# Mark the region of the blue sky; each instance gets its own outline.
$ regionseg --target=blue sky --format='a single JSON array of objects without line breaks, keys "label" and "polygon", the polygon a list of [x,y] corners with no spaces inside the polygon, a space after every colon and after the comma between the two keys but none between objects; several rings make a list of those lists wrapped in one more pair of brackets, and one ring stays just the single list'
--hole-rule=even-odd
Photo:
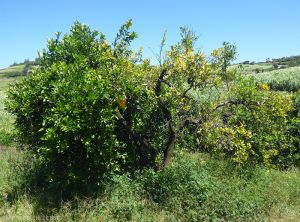
[{"label": "blue sky", "polygon": [[20,62],[27,58],[34,59],[38,51],[46,47],[46,42],[49,37],[53,37],[56,31],[68,32],[73,22],[77,20],[90,25],[94,29],[101,31],[111,40],[120,26],[129,18],[133,18],[133,29],[139,34],[139,38],[134,42],[134,47],[144,46],[144,56],[152,56],[151,49],[156,53],[164,30],[168,29],[167,43],[172,44],[179,40],[179,26],[189,25],[200,37],[197,46],[207,53],[221,45],[224,40],[237,44],[239,56],[237,61],[263,61],[267,58],[275,58],[300,54],[300,0],[294,0],[209,0],[205,1],[199,0],[164,0],[141,1],[131,0],[124,1],[78,0],[0,0],[0,68],[4,68],[15,61]]}]

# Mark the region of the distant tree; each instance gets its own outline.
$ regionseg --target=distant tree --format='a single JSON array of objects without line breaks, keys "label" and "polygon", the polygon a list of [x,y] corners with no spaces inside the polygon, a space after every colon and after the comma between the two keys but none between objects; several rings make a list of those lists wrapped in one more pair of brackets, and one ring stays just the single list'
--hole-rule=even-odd
[{"label": "distant tree", "polygon": [[273,63],[273,65],[274,69],[278,69],[279,67],[278,63]]},{"label": "distant tree", "polygon": [[22,75],[26,75],[30,74],[31,71],[33,67],[34,66],[30,63],[26,63],[26,64],[23,70],[22,71]]},{"label": "distant tree", "polygon": [[13,66],[17,65],[17,63],[15,60],[12,65],[9,66]]}]

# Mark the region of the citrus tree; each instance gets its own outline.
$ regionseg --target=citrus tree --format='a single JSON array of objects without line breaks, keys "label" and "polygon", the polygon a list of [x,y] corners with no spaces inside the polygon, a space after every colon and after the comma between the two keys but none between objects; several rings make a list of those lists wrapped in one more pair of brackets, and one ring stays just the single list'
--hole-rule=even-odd
[{"label": "citrus tree", "polygon": [[[194,146],[206,123],[212,119],[217,111],[226,107],[238,106],[248,107],[251,99],[258,99],[254,96],[247,98],[246,90],[237,90],[237,97],[224,93],[218,96],[218,100],[210,102],[199,100],[198,95],[225,84],[229,90],[233,85],[234,73],[227,67],[236,56],[236,47],[227,43],[215,50],[208,56],[195,48],[197,38],[193,31],[185,27],[181,28],[181,41],[164,51],[165,35],[162,40],[158,64],[154,65],[147,59],[142,58],[141,51],[135,52],[129,45],[138,35],[130,29],[132,24],[130,19],[120,29],[112,43],[107,40],[104,34],[92,30],[86,25],[75,22],[69,33],[61,37],[61,33],[56,33],[56,37],[48,41],[47,48],[40,53],[40,65],[27,77],[11,86],[8,95],[8,110],[16,116],[16,127],[19,133],[19,140],[43,169],[47,186],[58,186],[66,192],[76,191],[85,192],[98,186],[103,178],[113,173],[119,173],[131,171],[145,167],[162,168],[168,165],[171,161],[176,143],[179,148],[185,145]],[[277,107],[272,103],[264,103],[269,107]],[[232,120],[231,125],[242,125]]]}]

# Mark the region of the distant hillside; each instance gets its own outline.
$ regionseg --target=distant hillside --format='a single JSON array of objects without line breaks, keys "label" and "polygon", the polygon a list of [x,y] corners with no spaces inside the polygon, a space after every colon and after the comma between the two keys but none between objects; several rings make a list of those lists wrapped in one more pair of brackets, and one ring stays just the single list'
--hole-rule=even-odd
[{"label": "distant hillside", "polygon": [[300,55],[297,56],[285,57],[277,59],[272,59],[272,63],[282,67],[291,67],[300,66]]},{"label": "distant hillside", "polygon": [[32,69],[32,68],[38,64],[38,62],[34,61],[30,61],[26,60],[22,63],[18,63],[20,64],[15,63],[12,65],[6,68],[2,69],[0,69],[0,78],[8,78],[20,76],[26,76]]},{"label": "distant hillside", "polygon": [[270,59],[266,59],[266,62],[260,62],[254,63],[256,62],[245,61],[234,65],[234,67],[237,67],[241,68],[242,72],[245,74],[261,73],[275,70],[288,68],[292,67],[296,67],[300,66],[300,55],[296,56],[285,57],[274,59],[276,58]]},{"label": "distant hillside", "polygon": [[25,75],[24,74],[25,65],[15,65],[4,69],[0,69],[0,77],[13,77]]}]

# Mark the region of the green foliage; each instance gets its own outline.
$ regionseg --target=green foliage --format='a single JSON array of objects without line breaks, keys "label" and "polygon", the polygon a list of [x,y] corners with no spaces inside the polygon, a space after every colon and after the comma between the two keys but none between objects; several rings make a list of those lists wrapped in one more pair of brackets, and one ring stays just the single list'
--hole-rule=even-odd
[{"label": "green foliage", "polygon": [[88,192],[90,188],[97,185],[105,172],[112,172],[120,170],[120,166],[127,159],[125,143],[117,139],[118,135],[116,110],[118,106],[118,101],[124,98],[127,91],[131,92],[130,99],[135,100],[135,94],[142,93],[143,88],[137,84],[138,79],[134,76],[135,70],[131,61],[132,55],[126,47],[135,36],[127,30],[131,27],[130,21],[121,28],[113,48],[108,43],[104,36],[77,22],[71,29],[71,34],[65,35],[61,40],[58,33],[57,38],[48,40],[48,50],[44,50],[40,59],[41,66],[33,71],[32,75],[11,87],[8,95],[10,99],[9,110],[16,115],[16,124],[22,142],[28,145],[28,150],[41,161],[47,172],[47,182],[56,186],[68,187],[65,192],[71,192],[75,190],[83,193]]},{"label": "green foliage", "polygon": [[[102,181],[104,191],[94,199],[84,198],[62,203],[61,207],[44,209],[43,201],[50,202],[52,198],[39,198],[35,195],[29,195],[20,191],[20,185],[36,174],[33,170],[31,158],[25,154],[18,152],[14,149],[1,150],[0,164],[0,220],[6,221],[46,221],[49,217],[61,221],[194,221],[245,221],[280,220],[287,221],[295,221],[299,218],[300,200],[300,181],[299,172],[295,170],[286,171],[270,170],[248,164],[243,167],[238,167],[227,160],[214,158],[200,153],[190,154],[185,153],[177,154],[172,164],[161,171],[145,170],[134,174],[114,175],[107,182]],[[34,191],[44,195],[47,191],[34,189]],[[28,172],[23,175],[24,170]]]},{"label": "green foliage", "polygon": [[[218,112],[216,116],[212,117],[212,120],[205,123],[203,128],[199,129],[199,137],[202,137],[202,145],[205,149],[212,150],[226,154],[235,162],[239,164],[244,164],[245,162],[252,161],[263,164],[269,167],[279,166],[284,168],[293,165],[299,166],[299,136],[297,129],[297,119],[292,114],[295,110],[299,110],[291,95],[283,95],[270,91],[268,85],[261,83],[257,83],[252,79],[238,79],[229,92],[231,99],[220,105],[224,106]],[[230,104],[234,106],[227,106]]]},{"label": "green foliage", "polygon": [[[131,221],[137,220],[144,221],[158,221],[163,218],[167,221],[181,220],[182,221],[216,221],[220,220],[231,221],[258,221],[268,217],[269,210],[281,202],[285,203],[289,206],[298,202],[300,195],[298,191],[299,187],[297,175],[291,172],[290,176],[281,175],[276,172],[268,172],[265,170],[250,166],[246,167],[242,170],[225,161],[214,159],[199,157],[181,156],[171,165],[158,173],[151,170],[147,170],[141,173],[137,173],[134,180],[125,175],[115,178],[113,185],[108,184],[109,189],[105,196],[107,202],[103,202],[100,206],[104,206],[112,220]],[[280,182],[280,178],[285,180],[287,183]],[[285,194],[280,191],[281,188],[285,190]]]},{"label": "green foliage", "polygon": [[[16,135],[12,125],[15,119],[20,145],[25,151],[20,152],[13,148],[0,145],[0,220],[11,221],[46,221],[52,218],[61,221],[232,221],[295,220],[300,217],[300,189],[299,172],[290,168],[300,165],[300,95],[297,86],[297,68],[293,69],[288,75],[292,76],[285,82],[276,77],[280,83],[276,86],[273,72],[258,74],[254,78],[240,78],[238,70],[229,66],[236,55],[236,46],[227,43],[207,56],[194,48],[197,37],[193,31],[185,26],[181,28],[181,40],[164,52],[163,48],[166,42],[166,31],[162,40],[157,66],[151,65],[150,60],[142,58],[141,51],[135,53],[129,45],[138,35],[130,30],[132,24],[130,19],[120,29],[114,41],[110,44],[103,34],[93,31],[87,26],[76,22],[71,29],[70,33],[62,37],[56,32],[56,38],[48,40],[48,48],[42,52],[38,61],[40,65],[26,78],[10,87],[8,109],[15,117],[6,112],[3,103],[7,82],[0,82],[0,144],[12,145]],[[257,64],[250,66],[248,62],[241,67],[248,72],[258,70],[268,71],[273,64]],[[198,153],[186,154],[183,150],[193,151],[199,150],[228,157],[230,161]],[[61,202],[64,198],[84,194],[94,194],[95,199],[72,199],[68,202]],[[295,91],[291,94],[271,92],[269,88]],[[273,167],[289,168],[285,172],[269,169]],[[6,77],[1,69],[0,77]],[[171,161],[174,151],[175,159]]]}]

